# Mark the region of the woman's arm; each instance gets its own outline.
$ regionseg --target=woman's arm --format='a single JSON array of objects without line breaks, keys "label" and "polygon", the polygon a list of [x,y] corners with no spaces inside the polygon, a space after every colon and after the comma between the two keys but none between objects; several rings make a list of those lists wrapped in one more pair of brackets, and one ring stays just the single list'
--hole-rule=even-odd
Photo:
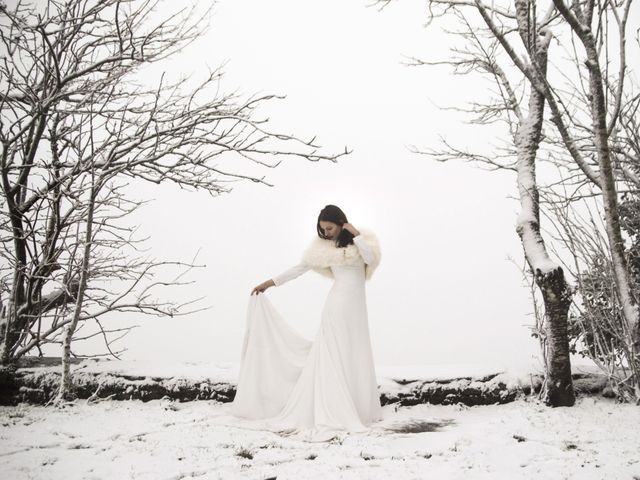
[{"label": "woman's arm", "polygon": [[367,265],[371,265],[377,262],[376,255],[373,248],[367,242],[363,237],[360,231],[351,224],[349,223],[343,224],[343,228],[349,231],[354,236],[353,240],[359,251],[364,261]]},{"label": "woman's arm", "polygon": [[311,267],[305,263],[301,263],[290,268],[278,275],[271,278],[275,286],[279,286],[289,281],[294,279],[307,272]]},{"label": "woman's arm", "polygon": [[365,241],[361,233],[353,238],[354,243],[357,247],[365,263],[369,265],[373,264],[376,260],[376,256],[373,250],[370,245]]},{"label": "woman's arm", "polygon": [[299,276],[308,271],[311,267],[305,263],[301,263],[294,266],[255,287],[250,294],[263,293],[267,289],[273,286],[279,286]]}]

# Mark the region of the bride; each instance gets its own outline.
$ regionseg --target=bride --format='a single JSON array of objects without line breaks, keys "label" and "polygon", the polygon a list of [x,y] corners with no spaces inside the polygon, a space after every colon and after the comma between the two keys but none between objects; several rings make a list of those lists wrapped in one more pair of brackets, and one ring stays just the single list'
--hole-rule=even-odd
[{"label": "bride", "polygon": [[[372,354],[366,306],[365,281],[370,278],[380,261],[380,251],[375,235],[364,229],[359,230],[349,223],[343,211],[335,205],[328,205],[318,214],[317,237],[306,250],[299,264],[256,286],[251,293],[236,396],[231,407],[234,416],[262,422],[263,428],[292,433],[303,433],[312,438],[330,438],[332,432],[365,431],[372,423],[383,419]],[[323,309],[320,326],[313,342],[301,337],[282,318],[263,294],[269,287],[282,285],[311,269],[334,280]]]}]

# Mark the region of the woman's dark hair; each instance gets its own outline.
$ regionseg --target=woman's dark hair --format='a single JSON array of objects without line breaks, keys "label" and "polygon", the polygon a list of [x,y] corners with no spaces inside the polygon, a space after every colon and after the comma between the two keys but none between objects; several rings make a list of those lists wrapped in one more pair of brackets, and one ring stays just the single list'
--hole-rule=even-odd
[{"label": "woman's dark hair", "polygon": [[[347,218],[343,211],[338,207],[334,205],[326,205],[320,212],[317,223],[317,232],[320,238],[327,239],[320,225],[320,221],[326,221],[334,223],[341,227],[348,222]],[[343,227],[336,240],[336,247],[345,247],[350,244],[353,244],[354,235]]]}]

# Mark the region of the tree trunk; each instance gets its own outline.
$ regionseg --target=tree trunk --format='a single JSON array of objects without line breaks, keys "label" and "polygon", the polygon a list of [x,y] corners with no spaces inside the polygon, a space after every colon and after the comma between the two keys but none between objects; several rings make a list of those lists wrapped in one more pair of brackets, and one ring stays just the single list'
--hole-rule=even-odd
[{"label": "tree trunk", "polygon": [[0,314],[1,317],[0,328],[1,343],[0,348],[0,364],[5,365],[9,363],[11,356],[10,354],[12,345],[10,333],[12,326],[11,317],[12,311],[12,302],[7,305],[3,305]]},{"label": "tree trunk", "polygon": [[73,384],[70,369],[71,346],[73,335],[77,327],[81,313],[86,289],[88,281],[91,250],[93,235],[93,225],[94,213],[97,190],[95,183],[91,187],[88,209],[84,242],[84,248],[77,296],[72,321],[64,328],[63,335],[62,368],[62,372],[59,390],[55,402],[58,403],[75,398],[73,391]]},{"label": "tree trunk", "polygon": [[536,281],[543,294],[546,318],[545,329],[547,340],[547,359],[545,387],[543,393],[543,399],[546,404],[552,406],[573,406],[575,402],[575,397],[572,384],[569,345],[567,327],[567,319],[569,308],[571,304],[572,293],[565,280],[562,268],[558,268],[545,275],[536,276]]},{"label": "tree trunk", "polygon": [[625,254],[624,242],[621,232],[617,191],[614,178],[609,145],[609,137],[606,122],[606,109],[604,95],[602,74],[599,67],[595,42],[591,37],[591,41],[587,49],[587,64],[589,72],[592,114],[596,148],[600,170],[600,183],[602,190],[606,231],[611,253],[611,258],[617,293],[621,303],[623,316],[627,322],[629,334],[633,343],[633,350],[637,353],[640,347],[640,311],[632,290],[630,274]]},{"label": "tree trunk", "polygon": [[[545,307],[547,344],[548,348],[546,355],[547,360],[545,389],[543,393],[545,403],[550,406],[571,406],[576,402],[572,384],[568,337],[567,332],[568,312],[572,297],[571,290],[566,282],[562,268],[550,259],[540,232],[539,195],[536,180],[536,157],[540,142],[544,116],[545,96],[531,84],[530,89],[528,116],[520,119],[515,139],[518,158],[517,167],[521,212],[518,220],[517,231],[521,239],[526,259],[535,277],[536,283],[542,294]],[[522,13],[528,7],[517,0],[516,6],[521,34],[540,73],[546,75],[547,53],[551,37],[550,31],[541,31],[530,44],[527,40],[530,34],[526,20],[527,16]]]}]

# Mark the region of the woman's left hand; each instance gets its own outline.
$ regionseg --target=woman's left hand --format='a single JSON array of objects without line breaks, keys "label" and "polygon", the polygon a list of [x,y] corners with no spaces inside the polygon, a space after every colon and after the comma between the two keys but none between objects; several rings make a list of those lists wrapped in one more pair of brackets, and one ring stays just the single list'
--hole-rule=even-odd
[{"label": "woman's left hand", "polygon": [[351,224],[349,223],[345,223],[341,226],[355,236],[357,236],[361,233]]}]

